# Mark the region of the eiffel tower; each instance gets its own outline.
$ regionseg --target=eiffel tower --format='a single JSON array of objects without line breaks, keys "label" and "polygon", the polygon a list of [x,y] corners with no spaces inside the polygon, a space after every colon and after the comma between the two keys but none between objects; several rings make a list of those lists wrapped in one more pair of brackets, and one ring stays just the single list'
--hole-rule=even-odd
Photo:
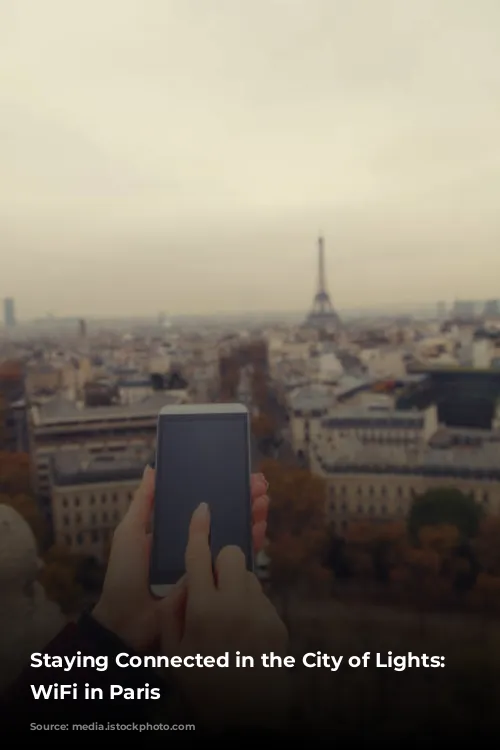
[{"label": "eiffel tower", "polygon": [[319,237],[318,242],[318,285],[316,294],[314,298],[312,309],[306,320],[306,326],[331,331],[338,331],[341,322],[339,316],[333,307],[326,285],[326,280],[324,254],[324,241],[323,237]]}]

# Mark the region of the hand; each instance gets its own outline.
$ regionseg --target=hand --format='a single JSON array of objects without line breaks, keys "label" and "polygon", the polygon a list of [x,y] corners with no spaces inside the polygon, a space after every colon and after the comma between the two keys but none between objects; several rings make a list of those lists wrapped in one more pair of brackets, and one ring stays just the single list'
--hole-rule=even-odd
[{"label": "hand", "polygon": [[[154,497],[155,471],[147,466],[140,485],[125,516],[115,531],[101,597],[92,614],[97,621],[118,636],[125,643],[136,651],[148,650],[159,640],[159,629],[157,613],[159,602],[152,597],[149,588],[149,568],[151,541],[149,530]],[[265,538],[269,501],[266,495],[267,483],[262,475],[252,475],[253,542],[256,553],[262,549]]]},{"label": "hand", "polygon": [[[209,541],[210,525],[209,507],[203,503],[192,516],[186,555],[186,575],[160,606],[161,630],[161,651],[168,656],[221,656],[229,651],[230,669],[214,667],[176,668],[171,670],[171,679],[178,680],[180,689],[202,722],[216,728],[227,729],[230,725],[252,727],[275,722],[285,717],[282,712],[288,708],[286,668],[262,668],[261,654],[272,652],[282,657],[286,655],[288,640],[286,628],[269,600],[264,594],[257,578],[247,570],[244,554],[238,547],[225,547],[216,560],[214,579]],[[235,652],[254,658],[254,667],[235,667]]]}]

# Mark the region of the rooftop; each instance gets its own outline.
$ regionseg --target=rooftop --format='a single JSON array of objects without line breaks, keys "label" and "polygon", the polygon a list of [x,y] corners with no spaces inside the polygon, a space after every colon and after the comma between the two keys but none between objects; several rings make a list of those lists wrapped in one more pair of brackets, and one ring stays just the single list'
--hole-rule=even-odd
[{"label": "rooftop", "polygon": [[409,474],[450,477],[470,477],[500,479],[500,445],[492,443],[484,445],[480,448],[469,448],[434,449],[428,447],[420,450],[414,447],[396,446],[364,445],[360,442],[352,440],[327,453],[318,445],[315,456],[325,473],[364,473]]},{"label": "rooftop", "polygon": [[376,427],[398,427],[402,428],[407,427],[410,429],[417,427],[423,426],[424,420],[424,416],[422,412],[418,411],[411,411],[399,410],[381,405],[374,404],[370,406],[341,406],[337,408],[326,417],[322,423],[325,428],[333,428],[343,424],[347,426],[349,424],[362,426],[364,424]]},{"label": "rooftop", "polygon": [[321,411],[332,407],[335,402],[335,396],[332,389],[324,386],[314,385],[309,385],[294,390],[289,396],[291,408],[296,411]]},{"label": "rooftop", "polygon": [[178,403],[179,397],[168,392],[163,391],[154,393],[142,401],[128,405],[123,405],[79,407],[76,403],[62,397],[58,396],[43,404],[33,408],[33,416],[35,425],[44,426],[93,422],[133,419],[156,417],[163,406],[170,404]]},{"label": "rooftop", "polygon": [[339,399],[360,390],[368,389],[378,381],[371,378],[362,378],[346,374],[340,378],[335,389],[335,395]]},{"label": "rooftop", "polygon": [[70,486],[84,484],[95,484],[116,481],[130,481],[139,480],[147,463],[152,459],[151,453],[142,448],[138,450],[120,453],[91,454],[83,450],[62,451],[56,454],[52,462],[52,480],[55,487]]}]

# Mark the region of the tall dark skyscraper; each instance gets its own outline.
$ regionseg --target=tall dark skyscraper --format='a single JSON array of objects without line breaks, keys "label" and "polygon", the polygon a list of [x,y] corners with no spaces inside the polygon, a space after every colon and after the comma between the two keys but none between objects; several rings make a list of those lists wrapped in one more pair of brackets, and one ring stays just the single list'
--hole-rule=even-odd
[{"label": "tall dark skyscraper", "polygon": [[6,298],[4,301],[4,320],[5,326],[10,328],[14,327],[16,323],[15,312],[15,304],[14,299],[10,298]]}]

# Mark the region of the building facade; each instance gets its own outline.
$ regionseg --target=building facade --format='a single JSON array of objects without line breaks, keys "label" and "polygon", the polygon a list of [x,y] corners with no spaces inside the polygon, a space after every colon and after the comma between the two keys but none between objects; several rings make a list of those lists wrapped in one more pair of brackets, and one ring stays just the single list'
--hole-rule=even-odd
[{"label": "building facade", "polygon": [[52,495],[51,462],[58,453],[68,453],[85,450],[91,455],[107,454],[120,455],[130,450],[154,452],[156,441],[157,418],[162,407],[168,404],[179,403],[182,397],[164,392],[159,392],[143,402],[129,405],[86,407],[79,408],[73,403],[58,398],[30,409],[30,450],[32,461],[34,487],[43,512],[50,524],[52,507],[51,500]]},{"label": "building facade", "polygon": [[121,455],[96,456],[85,451],[72,451],[54,456],[51,462],[51,512],[55,544],[66,548],[75,554],[91,557],[101,563],[105,562],[114,530],[126,513],[141,479],[144,468],[150,457],[145,450],[129,451]]},{"label": "building facade", "polygon": [[376,456],[368,452],[364,461],[361,455],[351,461],[341,459],[330,464],[325,461],[318,463],[316,471],[326,482],[326,506],[327,516],[337,532],[344,533],[351,523],[363,521],[384,522],[405,519],[415,496],[433,489],[452,488],[472,497],[487,513],[500,514],[500,463],[490,459],[493,453],[499,456],[498,445],[492,444],[486,449],[464,451],[447,451],[428,449],[421,455],[400,452],[398,461],[396,456]]}]

